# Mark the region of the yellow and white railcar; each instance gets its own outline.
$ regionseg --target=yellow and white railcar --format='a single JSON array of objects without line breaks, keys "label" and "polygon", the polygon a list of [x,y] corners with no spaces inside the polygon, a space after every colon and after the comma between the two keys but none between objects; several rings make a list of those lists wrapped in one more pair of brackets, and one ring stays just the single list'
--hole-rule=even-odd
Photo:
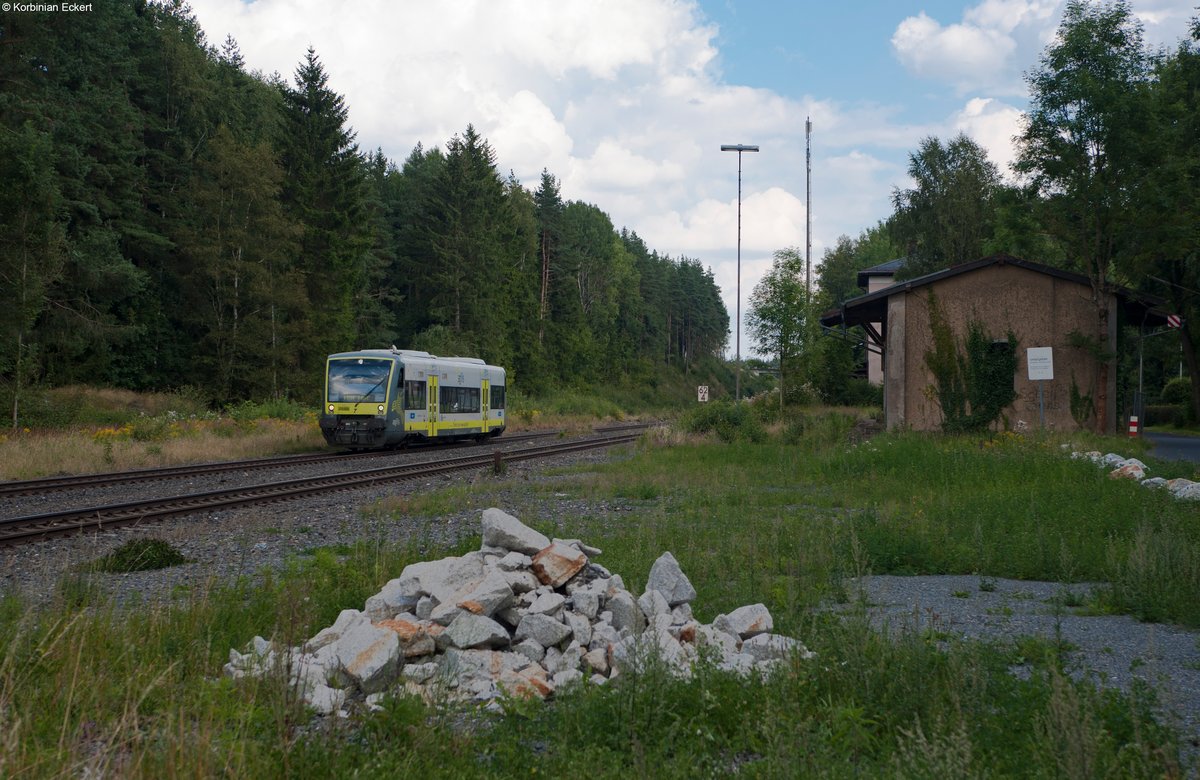
[{"label": "yellow and white railcar", "polygon": [[479,439],[500,434],[505,428],[505,370],[476,358],[438,357],[422,351],[391,349],[334,353],[327,358],[324,406],[319,422],[324,437],[329,445],[355,448],[393,447],[414,440],[473,436]]}]

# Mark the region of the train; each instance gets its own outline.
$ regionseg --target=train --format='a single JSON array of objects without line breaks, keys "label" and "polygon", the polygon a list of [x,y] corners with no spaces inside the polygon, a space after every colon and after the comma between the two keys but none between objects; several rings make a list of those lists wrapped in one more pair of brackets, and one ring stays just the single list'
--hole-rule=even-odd
[{"label": "train", "polygon": [[413,442],[473,438],[481,441],[500,435],[505,429],[506,369],[469,357],[438,357],[422,350],[388,349],[370,349],[329,354],[326,362],[324,404],[318,423],[326,441],[330,446],[353,449],[396,448]]}]

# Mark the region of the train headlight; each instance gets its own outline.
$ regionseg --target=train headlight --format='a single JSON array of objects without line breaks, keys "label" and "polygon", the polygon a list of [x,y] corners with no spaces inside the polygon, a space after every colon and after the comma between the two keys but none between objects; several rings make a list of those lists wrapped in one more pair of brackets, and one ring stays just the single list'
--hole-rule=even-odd
[{"label": "train headlight", "polygon": [[377,406],[377,410],[380,414],[385,412],[385,406],[381,404]]},{"label": "train headlight", "polygon": [[328,412],[333,413],[335,408],[333,404],[329,404],[328,407]]}]

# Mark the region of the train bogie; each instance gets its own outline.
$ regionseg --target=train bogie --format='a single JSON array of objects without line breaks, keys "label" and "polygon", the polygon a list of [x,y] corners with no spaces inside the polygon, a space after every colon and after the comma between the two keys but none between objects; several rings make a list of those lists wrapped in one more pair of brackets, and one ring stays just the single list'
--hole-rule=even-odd
[{"label": "train bogie", "polygon": [[437,440],[467,437],[485,438],[501,434],[505,427],[505,370],[476,358],[438,357],[422,351],[389,349],[336,353],[327,358],[323,412],[319,421],[323,435],[329,445],[356,449],[399,446],[414,440]]}]

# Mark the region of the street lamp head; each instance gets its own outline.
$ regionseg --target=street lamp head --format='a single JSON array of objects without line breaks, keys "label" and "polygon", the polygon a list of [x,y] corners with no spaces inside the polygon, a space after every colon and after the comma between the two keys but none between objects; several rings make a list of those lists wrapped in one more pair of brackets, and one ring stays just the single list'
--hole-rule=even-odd
[{"label": "street lamp head", "polygon": [[756,145],[749,145],[738,144],[734,145],[721,145],[721,151],[753,152],[758,152],[760,148]]}]

